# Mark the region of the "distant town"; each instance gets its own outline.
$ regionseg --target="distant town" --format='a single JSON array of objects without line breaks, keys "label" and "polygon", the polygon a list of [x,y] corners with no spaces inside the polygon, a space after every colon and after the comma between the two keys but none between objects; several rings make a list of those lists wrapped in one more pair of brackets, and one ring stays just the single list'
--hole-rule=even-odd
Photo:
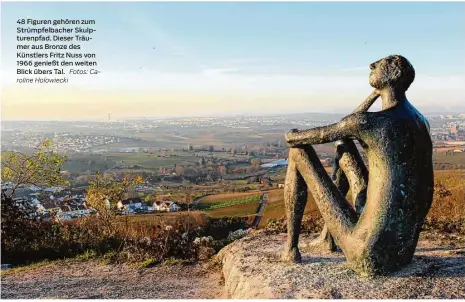
[{"label": "distant town", "polygon": [[[70,220],[96,213],[85,204],[87,185],[96,178],[96,172],[118,179],[130,175],[141,175],[145,181],[136,187],[117,205],[121,215],[181,211],[195,207],[195,200],[202,196],[224,192],[245,192],[253,190],[266,190],[283,187],[288,148],[284,140],[284,133],[292,128],[305,129],[337,122],[343,116],[334,114],[294,114],[294,115],[215,118],[178,118],[162,119],[112,120],[110,114],[105,122],[2,122],[2,152],[15,151],[29,153],[40,143],[46,140],[52,140],[54,150],[68,157],[62,175],[70,181],[71,186],[67,188],[52,188],[22,187],[16,195],[17,203],[27,202],[36,209],[36,215],[46,219]],[[435,169],[457,169],[465,167],[465,113],[450,115],[427,115],[431,128],[431,134],[434,144],[434,157]],[[334,159],[334,147],[330,144],[315,147],[324,166],[330,170]],[[2,183],[4,189],[14,184]]]}]

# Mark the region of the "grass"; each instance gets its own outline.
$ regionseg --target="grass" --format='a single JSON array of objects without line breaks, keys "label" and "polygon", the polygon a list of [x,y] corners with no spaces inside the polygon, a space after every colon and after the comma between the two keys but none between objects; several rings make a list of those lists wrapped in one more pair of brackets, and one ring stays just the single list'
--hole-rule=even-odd
[{"label": "grass", "polygon": [[[273,190],[268,193],[268,202],[263,213],[263,216],[260,222],[259,226],[260,228],[266,226],[266,225],[270,219],[279,219],[286,216],[284,200],[284,189],[279,189],[277,190]],[[305,210],[305,215],[319,215],[318,209],[311,194],[309,194]]]},{"label": "grass", "polygon": [[428,224],[433,226],[435,225],[444,227],[444,231],[454,229],[463,230],[465,233],[465,170],[452,170],[448,171],[435,171],[435,190],[432,205],[427,217]]},{"label": "grass", "polygon": [[458,153],[448,154],[444,152],[437,152],[433,153],[433,162],[436,170],[437,169],[456,169],[458,168],[463,169],[465,166],[465,152],[463,153]]},{"label": "grass", "polygon": [[118,216],[118,227],[120,232],[134,238],[138,238],[149,237],[161,227],[168,225],[175,226],[180,224],[185,225],[189,224],[190,230],[206,224],[207,220],[206,214],[200,211],[192,211],[188,212],[182,211],[184,212],[161,213],[157,214],[142,214]]},{"label": "grass", "polygon": [[139,264],[139,268],[148,268],[153,266],[159,263],[158,262],[156,259],[152,258],[149,258]]},{"label": "grass", "polygon": [[107,264],[111,261],[109,260],[117,254],[113,252],[107,253],[103,255],[99,255],[94,251],[86,250],[84,253],[80,254],[75,257],[71,258],[52,260],[45,260],[24,265],[16,266],[5,270],[1,270],[1,276],[4,277],[9,275],[31,270],[43,267],[49,265],[64,263],[71,261],[77,260],[82,261],[92,260],[97,261],[103,264]]},{"label": "grass", "polygon": [[203,207],[206,214],[211,217],[215,218],[228,217],[242,217],[256,214],[260,200],[261,194],[256,191],[255,192],[239,193],[231,193],[211,195],[202,198],[199,202],[200,207]]},{"label": "grass", "polygon": [[251,202],[228,207],[220,208],[205,212],[209,215],[209,216],[214,218],[229,217],[240,217],[252,215],[256,214],[257,208],[258,210],[259,201],[253,201],[255,202]]},{"label": "grass", "polygon": [[203,198],[199,201],[199,204],[212,204],[221,202],[235,198],[245,197],[255,195],[257,195],[257,192],[249,192],[245,193],[228,193],[224,194],[210,195]]},{"label": "grass", "polygon": [[88,260],[97,258],[97,256],[98,256],[96,252],[92,250],[86,250],[84,253],[77,256],[76,255],[76,259],[81,260]]},{"label": "grass", "polygon": [[[160,157],[161,152],[143,153],[138,152],[134,153],[113,152],[103,155],[72,155],[69,160],[65,163],[64,169],[74,173],[84,173],[89,170],[90,171],[98,170],[103,171],[108,169],[117,164],[120,166],[135,165],[143,167],[148,170],[157,170],[161,167],[167,166],[182,165],[187,163],[192,164],[198,163],[199,157],[194,156],[193,153],[173,152],[167,151],[169,152],[163,152],[167,155],[164,157]],[[115,167],[114,171],[120,170]]]},{"label": "grass", "polygon": [[13,267],[9,269],[5,270],[1,270],[1,277],[7,276],[13,274],[38,268],[48,265],[49,265],[65,261],[67,261],[59,259],[61,260],[56,260],[52,261],[46,260],[38,262],[35,262],[30,264]]},{"label": "grass", "polygon": [[220,208],[230,207],[238,205],[245,204],[257,201],[260,201],[261,197],[261,194],[255,194],[253,195],[245,196],[222,200],[216,203],[213,203],[201,204],[201,208],[208,211],[208,210],[212,210]]},{"label": "grass", "polygon": [[[159,168],[163,166],[174,166],[175,164],[194,163],[198,162],[199,158],[196,157],[189,153],[176,153],[177,156],[173,156],[159,157],[159,153],[157,152],[153,154],[147,153],[114,153],[108,156],[108,159],[117,162],[123,161],[123,165],[137,165],[142,166],[148,168],[155,169]],[[171,152],[166,152],[168,156],[168,154],[172,155]]]},{"label": "grass", "polygon": [[190,262],[182,259],[178,259],[173,257],[171,257],[167,259],[163,262],[164,267],[165,266],[169,266],[179,264],[189,263],[187,262]]}]

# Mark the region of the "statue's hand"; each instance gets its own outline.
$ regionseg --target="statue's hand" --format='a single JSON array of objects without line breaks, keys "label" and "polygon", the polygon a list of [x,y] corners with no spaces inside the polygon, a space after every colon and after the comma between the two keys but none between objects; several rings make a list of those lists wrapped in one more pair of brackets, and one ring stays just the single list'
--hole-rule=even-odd
[{"label": "statue's hand", "polygon": [[286,141],[289,146],[292,147],[294,146],[296,138],[296,136],[295,134],[299,132],[298,129],[292,129],[286,133],[285,136]]}]

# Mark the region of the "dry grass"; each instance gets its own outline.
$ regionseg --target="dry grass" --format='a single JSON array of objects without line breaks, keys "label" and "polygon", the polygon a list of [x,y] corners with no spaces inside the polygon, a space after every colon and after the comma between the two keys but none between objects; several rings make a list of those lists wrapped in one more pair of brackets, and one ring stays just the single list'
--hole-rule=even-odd
[{"label": "dry grass", "polygon": [[448,171],[435,171],[435,188],[432,205],[427,217],[427,226],[439,229],[444,232],[458,232],[465,233],[465,170],[452,170]]},{"label": "dry grass", "polygon": [[[266,226],[266,225],[270,219],[279,219],[285,217],[284,192],[283,188],[278,190],[273,190],[268,193],[268,203],[265,208],[262,219],[259,226],[260,228]],[[305,215],[310,216],[319,216],[319,212],[315,202],[314,201],[313,197],[310,193],[307,200],[307,204],[305,210]]]},{"label": "dry grass", "polygon": [[184,212],[178,212],[158,214],[143,214],[119,216],[117,220],[117,226],[118,233],[131,238],[138,238],[151,237],[154,233],[158,233],[161,228],[164,228],[169,225],[175,227],[182,225],[186,229],[194,229],[206,225],[208,219],[205,213],[198,211],[191,211],[190,213]]},{"label": "dry grass", "polygon": [[255,215],[257,211],[259,205],[259,201],[253,201],[255,202],[251,202],[228,207],[220,208],[212,210],[207,212],[208,215],[215,218],[226,217],[239,217],[251,215]]}]

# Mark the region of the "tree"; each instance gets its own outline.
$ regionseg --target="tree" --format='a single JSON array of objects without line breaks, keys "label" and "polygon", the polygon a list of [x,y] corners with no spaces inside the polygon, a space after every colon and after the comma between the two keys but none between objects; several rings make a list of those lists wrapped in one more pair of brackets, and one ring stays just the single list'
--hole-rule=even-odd
[{"label": "tree", "polygon": [[29,185],[33,185],[41,188],[54,186],[67,185],[70,183],[62,176],[61,169],[66,160],[66,156],[61,156],[51,149],[53,143],[49,140],[47,140],[37,146],[32,154],[28,156],[20,152],[6,152],[1,155],[1,175],[3,184],[8,183],[8,190],[4,190],[5,197],[12,197],[18,188]]},{"label": "tree", "polygon": [[214,152],[214,147],[215,146],[211,145],[209,147],[209,152]]},{"label": "tree", "polygon": [[110,178],[104,178],[101,173],[97,173],[95,181],[90,182],[87,194],[87,205],[93,208],[98,212],[98,216],[103,223],[104,231],[107,235],[111,234],[115,231],[113,227],[114,216],[118,211],[117,206],[118,202],[123,200],[125,195],[134,187],[138,184],[141,184],[143,181],[142,177],[138,176],[132,179],[125,177],[120,181]]},{"label": "tree", "polygon": [[118,181],[112,178],[104,178],[101,173],[98,172],[95,180],[89,183],[87,194],[87,204],[97,210],[100,214],[104,214],[106,212],[112,212],[117,209],[118,202],[123,200],[124,196],[133,188],[138,184],[141,184],[143,181],[142,177],[138,176],[132,179],[125,177],[120,181]]},{"label": "tree", "polygon": [[182,166],[176,166],[175,171],[177,175],[182,176],[185,174],[185,168]]},{"label": "tree", "polygon": [[152,200],[155,199],[153,195],[149,194],[144,198],[144,202],[148,205],[151,206],[152,204]]},{"label": "tree", "polygon": [[35,245],[43,239],[41,233],[44,229],[43,225],[31,218],[36,218],[37,210],[32,204],[26,203],[16,203],[13,198],[17,189],[24,186],[33,185],[40,187],[45,187],[63,185],[68,183],[62,176],[60,170],[66,159],[65,158],[50,150],[52,145],[50,141],[45,141],[39,145],[33,153],[29,156],[19,152],[4,152],[1,156],[1,175],[2,179],[1,202],[1,245],[2,263],[17,258],[22,258],[21,253],[30,246]]}]

